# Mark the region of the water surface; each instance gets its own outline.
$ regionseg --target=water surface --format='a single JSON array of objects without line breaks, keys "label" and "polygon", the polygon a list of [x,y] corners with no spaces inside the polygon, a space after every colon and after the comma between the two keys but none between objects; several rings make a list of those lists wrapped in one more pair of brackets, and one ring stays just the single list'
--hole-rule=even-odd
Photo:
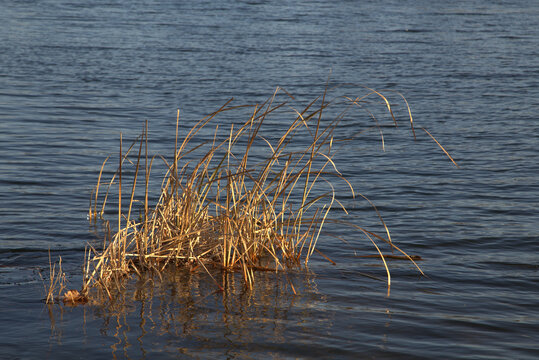
[{"label": "water surface", "polygon": [[[537,358],[539,351],[535,338],[539,330],[539,249],[537,165],[539,90],[539,7],[535,1],[483,1],[293,2],[248,1],[231,4],[223,1],[182,2],[41,0],[1,2],[0,9],[0,343],[2,358],[134,358],[439,358]],[[376,251],[357,233],[333,226],[326,230],[343,234],[349,245],[328,236],[321,238],[319,248],[338,262],[336,266],[316,258],[308,273],[260,274],[254,293],[244,292],[239,278],[231,277],[226,294],[215,294],[211,279],[177,273],[150,288],[135,281],[116,307],[45,307],[40,273],[47,275],[49,249],[62,258],[65,271],[77,288],[84,247],[101,230],[86,221],[88,201],[104,157],[117,152],[120,131],[127,140],[135,137],[148,119],[152,152],[171,154],[177,107],[186,127],[233,98],[236,104],[263,102],[279,85],[295,96],[295,106],[305,105],[321,94],[331,70],[331,85],[350,84],[338,90],[355,97],[366,92],[360,85],[403,92],[410,104],[416,124],[428,128],[461,165],[457,170],[423,131],[415,143],[408,127],[384,128],[385,152],[375,131],[346,146],[339,160],[342,170],[358,190],[376,203],[399,246],[425,259],[420,264],[428,277],[422,277],[407,263],[393,261],[391,295],[387,297],[384,279],[385,273],[379,261],[354,257],[358,251]],[[352,218],[376,231],[382,231],[367,203],[347,201]],[[366,114],[358,112],[346,120],[344,132],[360,130],[373,123]],[[407,121],[403,105],[396,109],[400,121]],[[300,295],[292,296],[286,284],[293,282]]]}]

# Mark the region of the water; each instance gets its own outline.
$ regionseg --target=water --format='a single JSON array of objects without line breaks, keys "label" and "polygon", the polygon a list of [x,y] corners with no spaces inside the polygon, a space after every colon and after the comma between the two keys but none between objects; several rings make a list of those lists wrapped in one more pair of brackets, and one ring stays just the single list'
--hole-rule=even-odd
[{"label": "water", "polygon": [[[0,7],[0,335],[1,359],[57,358],[300,358],[538,358],[536,337],[539,332],[539,234],[536,210],[539,205],[537,181],[539,85],[539,5],[534,1],[297,2],[280,4],[264,1],[235,2],[117,1],[72,2],[63,0],[1,2]],[[421,129],[415,144],[408,128],[384,129],[386,149],[383,153],[376,131],[347,146],[339,163],[355,187],[377,205],[397,242],[405,251],[422,256],[421,266],[429,278],[422,277],[407,263],[392,261],[392,292],[387,298],[385,283],[363,275],[384,279],[385,273],[378,260],[356,258],[355,252],[375,252],[366,240],[350,230],[328,227],[343,234],[349,245],[324,235],[319,247],[338,263],[334,266],[316,258],[308,273],[260,274],[254,293],[247,293],[233,276],[226,295],[212,293],[216,286],[203,275],[173,274],[154,288],[135,283],[117,308],[44,306],[41,274],[48,275],[48,249],[62,257],[65,270],[76,288],[85,244],[96,239],[97,229],[86,221],[88,199],[104,157],[117,151],[120,133],[132,140],[149,119],[152,151],[168,154],[172,150],[176,108],[180,107],[186,127],[234,97],[236,104],[262,102],[280,85],[295,96],[301,105],[321,94],[331,69],[331,84],[353,83],[402,92],[410,103],[416,123],[432,132],[462,167],[457,170]],[[366,203],[347,201],[352,218],[381,232]],[[373,122],[360,112],[346,124],[354,132]],[[348,86],[342,91],[353,97],[365,92],[360,86]],[[288,281],[293,281],[300,295],[291,296]],[[398,108],[399,119],[406,121],[403,107]]]}]

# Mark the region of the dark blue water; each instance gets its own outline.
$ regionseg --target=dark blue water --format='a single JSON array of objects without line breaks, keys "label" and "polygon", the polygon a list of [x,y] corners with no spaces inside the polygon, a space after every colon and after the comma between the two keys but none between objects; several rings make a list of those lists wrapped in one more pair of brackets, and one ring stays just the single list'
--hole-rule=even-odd
[{"label": "dark blue water", "polygon": [[[41,0],[0,2],[0,317],[0,359],[128,358],[277,358],[436,358],[533,359],[539,357],[539,217],[538,157],[539,121],[539,4],[535,1],[332,1],[268,2],[100,1]],[[330,85],[357,84],[402,92],[410,103],[416,124],[427,127],[461,165],[457,170],[426,134],[419,130],[416,143],[407,127],[384,128],[385,152],[375,130],[347,144],[338,160],[343,171],[356,188],[378,206],[397,245],[425,259],[419,263],[428,277],[423,277],[407,262],[392,261],[391,295],[386,294],[385,272],[379,261],[354,256],[376,251],[359,233],[329,224],[327,231],[340,234],[348,244],[324,234],[318,247],[337,262],[336,266],[315,257],[308,273],[260,274],[254,292],[246,292],[234,275],[225,294],[214,294],[215,284],[203,275],[171,274],[153,287],[136,280],[115,306],[46,307],[40,273],[47,277],[49,247],[55,257],[60,256],[72,287],[80,287],[80,270],[85,244],[96,240],[100,229],[86,220],[88,200],[105,156],[117,152],[120,133],[128,140],[139,134],[145,119],[149,120],[152,153],[171,154],[177,107],[186,127],[234,97],[234,104],[263,102],[279,85],[295,96],[298,109],[321,94],[331,70]],[[383,231],[366,202],[346,200],[352,219],[376,231]],[[373,125],[367,113],[357,112],[343,123],[345,133],[359,131]],[[347,85],[337,91],[354,97],[366,93],[360,85]],[[402,103],[395,110],[405,125],[406,113]],[[294,282],[299,295],[292,296],[288,282]],[[387,116],[379,121],[392,123]]]}]

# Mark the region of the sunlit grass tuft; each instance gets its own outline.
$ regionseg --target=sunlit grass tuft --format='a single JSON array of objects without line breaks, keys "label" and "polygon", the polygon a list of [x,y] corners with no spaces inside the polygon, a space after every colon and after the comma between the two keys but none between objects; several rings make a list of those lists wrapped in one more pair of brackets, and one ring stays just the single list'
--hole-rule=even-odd
[{"label": "sunlit grass tuft", "polygon": [[44,284],[44,288],[46,296],[44,300],[46,304],[53,304],[58,301],[60,295],[65,288],[66,284],[66,278],[65,274],[62,269],[62,259],[60,256],[57,262],[52,262],[51,253],[49,248],[48,256],[49,254],[49,276],[48,281],[42,278]]},{"label": "sunlit grass tuft", "polygon": [[[111,299],[116,290],[121,290],[125,277],[150,271],[159,274],[172,265],[205,271],[222,291],[223,285],[214,278],[210,269],[241,273],[247,288],[254,288],[254,271],[266,270],[277,271],[307,266],[315,252],[334,264],[335,262],[316,248],[324,224],[331,221],[354,228],[373,244],[386,269],[388,290],[391,282],[390,273],[383,251],[397,252],[410,261],[421,271],[413,259],[393,243],[388,229],[376,207],[365,196],[355,192],[352,185],[343,176],[333,159],[344,147],[336,147],[343,141],[334,137],[344,115],[356,108],[365,110],[379,130],[383,144],[383,133],[376,116],[364,107],[366,99],[373,96],[380,101],[396,126],[397,122],[390,102],[382,93],[368,88],[368,94],[353,98],[340,96],[327,101],[328,91],[301,109],[292,108],[286,101],[293,98],[280,88],[264,103],[251,106],[232,106],[229,102],[197,123],[182,138],[178,132],[181,113],[177,112],[174,152],[168,161],[160,156],[167,169],[161,184],[160,195],[155,205],[149,204],[149,177],[155,157],[148,157],[148,123],[138,138],[125,152],[121,138],[117,171],[106,185],[102,184],[103,170],[110,156],[103,163],[89,208],[89,220],[103,218],[110,190],[115,186],[118,198],[117,221],[114,234],[109,230],[101,248],[89,246],[84,266],[84,282],[80,293],[71,293],[86,299],[93,288]],[[330,217],[330,212],[338,206],[346,214],[346,209],[337,196],[335,186],[339,182],[347,188],[352,197],[358,196],[367,200],[378,215],[385,231],[383,235],[369,231],[358,225]],[[203,131],[207,134],[212,120],[218,116],[246,108],[250,109],[250,115],[244,122],[224,130],[216,126],[211,128],[213,139],[204,143],[197,138]],[[263,134],[263,124],[280,109],[292,114],[289,124],[279,133]],[[323,116],[333,106],[343,107],[330,120],[326,121]],[[102,204],[98,207],[98,195],[103,186],[108,186]],[[405,98],[399,93],[404,100],[414,137],[413,119]],[[123,173],[127,165],[131,166],[130,187]],[[128,207],[122,209],[122,198],[129,198]],[[141,212],[137,219],[133,217],[134,206]],[[138,182],[143,182],[144,192],[137,191]],[[286,97],[285,101],[276,101],[279,95]]]}]

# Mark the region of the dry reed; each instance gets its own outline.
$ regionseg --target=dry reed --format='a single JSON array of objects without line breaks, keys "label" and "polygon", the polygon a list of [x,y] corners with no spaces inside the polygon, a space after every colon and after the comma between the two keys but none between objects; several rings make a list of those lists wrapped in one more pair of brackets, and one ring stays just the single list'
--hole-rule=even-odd
[{"label": "dry reed", "polygon": [[50,248],[48,252],[49,260],[49,273],[48,284],[45,284],[45,280],[42,278],[43,283],[44,281],[44,289],[46,294],[45,303],[50,304],[54,304],[59,298],[57,294],[61,294],[65,288],[66,280],[65,274],[62,269],[62,259],[60,256],[58,261],[53,263],[52,261]]},{"label": "dry reed", "polygon": [[[352,195],[367,198],[354,192],[352,185],[342,176],[333,160],[337,152],[335,131],[346,113],[352,108],[363,107],[367,97],[375,97],[383,103],[396,126],[397,122],[388,98],[379,92],[368,88],[367,94],[356,98],[342,97],[327,100],[327,90],[301,110],[294,109],[284,101],[277,102],[277,94],[293,98],[279,87],[267,101],[251,107],[251,115],[243,124],[231,126],[224,137],[217,125],[212,140],[202,144],[194,139],[219,115],[247,106],[230,106],[230,101],[194,125],[182,139],[179,134],[180,113],[177,113],[174,153],[169,161],[162,157],[167,169],[161,185],[160,196],[153,208],[149,203],[149,178],[154,158],[148,157],[148,126],[147,121],[140,137],[124,152],[121,139],[118,169],[107,185],[102,185],[102,174],[109,157],[103,162],[90,205],[89,217],[92,221],[103,216],[110,190],[116,183],[118,196],[117,231],[107,235],[101,248],[89,247],[86,255],[83,286],[78,297],[86,299],[93,288],[112,299],[115,291],[122,288],[123,279],[130,275],[153,271],[159,274],[169,265],[199,268],[213,277],[209,268],[240,272],[248,289],[253,287],[254,271],[263,270],[279,271],[291,267],[306,266],[315,251],[330,262],[335,263],[316,248],[324,224],[330,221],[348,225],[356,229],[372,242],[386,269],[389,290],[390,274],[381,246],[400,253],[421,271],[414,260],[419,257],[409,256],[392,242],[389,231],[375,206],[371,203],[385,229],[383,237],[359,226],[329,217],[330,210],[335,207],[345,208],[335,195],[334,181],[343,181]],[[263,123],[279,109],[290,109],[294,115],[291,122],[278,137],[267,138],[261,132]],[[122,208],[122,192],[126,188],[124,168],[130,162],[134,167],[128,209]],[[344,109],[329,121],[323,121],[323,116],[332,104],[344,105]],[[136,188],[140,172],[144,172],[144,193],[138,200]],[[108,187],[98,212],[98,194],[102,186]],[[267,156],[251,155],[260,144],[264,145]],[[140,202],[141,214],[137,220],[132,217],[133,207]],[[399,93],[404,100],[409,116],[409,122],[415,138],[414,124],[406,99]],[[375,116],[368,112],[373,119],[383,139],[383,133]],[[130,160],[129,153],[138,148],[136,160]],[[191,158],[198,151],[203,153],[200,157]],[[301,136],[302,142],[293,141]],[[221,285],[214,279],[219,289]]]}]

